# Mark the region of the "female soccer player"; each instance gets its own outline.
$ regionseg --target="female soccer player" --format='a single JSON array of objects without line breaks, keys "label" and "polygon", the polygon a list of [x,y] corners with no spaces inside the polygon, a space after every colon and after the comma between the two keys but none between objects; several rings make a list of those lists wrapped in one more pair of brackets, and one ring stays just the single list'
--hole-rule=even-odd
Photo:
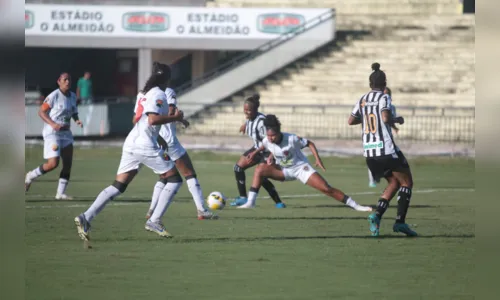
[{"label": "female soccer player", "polygon": [[71,82],[71,78],[69,74],[65,72],[61,73],[57,81],[59,88],[48,95],[41,106],[38,114],[45,123],[43,128],[44,150],[44,158],[48,161],[26,174],[25,181],[25,193],[29,190],[31,183],[37,178],[53,170],[58,167],[60,160],[62,160],[62,166],[55,199],[60,200],[70,200],[71,198],[65,194],[69,180],[71,171],[73,155],[73,136],[69,126],[72,118],[78,126],[82,127],[83,125],[79,119],[75,93],[70,91]]},{"label": "female soccer player", "polygon": [[104,189],[87,211],[74,218],[80,237],[84,240],[89,241],[90,222],[105,206],[111,200],[123,193],[138,172],[140,165],[145,165],[159,175],[166,183],[159,196],[159,200],[155,211],[147,221],[145,227],[148,231],[152,231],[163,237],[171,237],[161,222],[161,218],[166,211],[174,196],[182,184],[182,179],[173,162],[165,159],[162,154],[157,142],[160,130],[162,124],[183,120],[183,113],[178,110],[171,116],[167,108],[167,100],[163,91],[170,78],[171,71],[167,65],[155,63],[153,67],[153,72],[143,88],[144,97],[139,101],[143,108],[141,117],[130,132],[124,142],[121,159],[116,178],[113,184]]},{"label": "female soccer player", "polygon": [[[275,115],[266,115],[264,122],[267,136],[262,140],[262,146],[250,153],[247,158],[251,162],[260,151],[268,150],[272,155],[267,158],[267,164],[260,164],[255,171],[247,202],[238,208],[254,208],[258,192],[264,178],[270,178],[276,180],[283,181],[298,180],[318,190],[326,195],[339,201],[358,211],[372,211],[371,207],[362,206],[358,204],[350,197],[338,189],[331,187],[328,183],[309,163],[306,157],[301,150],[308,146],[316,160],[315,165],[325,170],[324,166],[313,142],[297,136],[293,134],[281,132],[281,124]],[[273,159],[277,161],[273,165]]]},{"label": "female soccer player", "polygon": [[[395,118],[397,117],[396,112],[396,107],[392,104],[393,100],[392,97],[392,93],[389,87],[386,87],[384,90],[384,94],[388,95],[391,99],[391,113],[394,119]],[[369,187],[376,187],[376,185],[380,182],[380,178],[374,178],[374,177],[370,170],[368,168],[369,182]],[[399,130],[395,124],[392,124],[390,125],[396,134],[397,134]]]},{"label": "female soccer player", "polygon": [[379,236],[380,223],[383,215],[388,207],[390,201],[399,189],[397,216],[392,231],[404,233],[408,236],[414,236],[418,234],[410,229],[405,221],[411,197],[413,184],[412,176],[409,164],[403,154],[394,142],[390,127],[396,123],[403,124],[405,120],[401,117],[394,117],[391,112],[391,97],[383,92],[386,87],[386,74],[380,70],[380,64],[376,63],[371,65],[373,71],[369,77],[371,91],[361,97],[356,104],[348,120],[349,125],[362,124],[362,138],[364,153],[368,167],[375,178],[384,178],[388,181],[388,185],[382,194],[378,202],[376,211],[368,216],[372,236]]},{"label": "female soccer player", "polygon": [[[252,152],[260,147],[265,136],[265,128],[264,123],[265,115],[257,111],[260,105],[260,96],[256,94],[244,100],[244,111],[247,121],[240,127],[240,132],[244,133],[251,137],[254,143],[254,146],[245,152],[234,166],[234,171],[238,189],[240,196],[236,197],[235,201],[230,204],[234,206],[244,205],[247,201],[246,182],[245,170],[254,166],[260,163],[265,163],[270,153],[267,151],[263,151],[256,154],[253,160],[249,161],[247,160],[247,156]],[[275,203],[275,208],[285,208],[286,206],[281,200],[273,184],[267,178],[263,178],[262,185],[266,190]]]},{"label": "female soccer player", "polygon": [[[197,176],[190,158],[184,147],[180,143],[176,136],[176,123],[167,123],[162,126],[159,135],[160,146],[165,151],[166,157],[173,161],[183,177],[185,177],[190,193],[191,193],[197,209],[197,217],[199,220],[210,219],[218,219],[218,216],[209,211],[206,207],[201,187],[198,181]],[[158,202],[159,196],[165,185],[165,181],[161,179],[155,184],[153,192],[152,199],[146,218],[149,218],[153,213]],[[170,88],[166,88],[165,92],[169,114],[172,116],[177,109],[177,101],[175,91]],[[143,111],[138,100],[136,104],[136,114],[134,121],[136,123],[141,114],[137,112]],[[189,126],[188,120],[180,120],[185,127]]]}]

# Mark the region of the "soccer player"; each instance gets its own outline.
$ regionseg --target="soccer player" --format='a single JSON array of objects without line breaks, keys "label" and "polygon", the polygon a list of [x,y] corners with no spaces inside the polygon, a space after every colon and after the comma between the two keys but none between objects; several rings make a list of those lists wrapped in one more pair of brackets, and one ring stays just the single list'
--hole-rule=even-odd
[{"label": "soccer player", "polygon": [[[300,149],[309,147],[316,160],[315,165],[325,170],[323,163],[313,142],[304,138],[299,137],[293,134],[281,132],[281,124],[275,115],[266,115],[264,122],[267,136],[262,141],[262,145],[249,154],[247,158],[251,162],[260,151],[268,150],[272,155],[267,158],[267,163],[259,165],[255,170],[252,184],[247,202],[237,208],[254,208],[259,189],[261,186],[264,178],[270,178],[275,180],[284,181],[298,180],[318,190],[326,195],[335,199],[358,211],[372,211],[371,207],[362,206],[358,204],[350,197],[338,189],[331,187],[328,183],[309,163],[307,158]],[[276,164],[272,163],[275,158]]]},{"label": "soccer player", "polygon": [[385,178],[389,183],[378,201],[376,211],[368,216],[372,236],[379,236],[381,219],[394,195],[398,192],[398,204],[396,220],[392,231],[403,233],[410,237],[418,234],[410,229],[405,221],[412,193],[413,182],[410,167],[404,155],[394,142],[390,127],[396,123],[404,124],[404,117],[393,117],[391,110],[391,97],[383,92],[386,87],[386,74],[380,68],[380,64],[373,62],[369,80],[371,91],[361,97],[356,104],[348,121],[349,125],[362,124],[362,138],[364,153],[368,167],[375,179]]},{"label": "soccer player", "polygon": [[[264,123],[265,115],[257,111],[260,105],[260,96],[257,94],[247,98],[244,103],[244,111],[247,121],[240,128],[240,132],[244,133],[251,137],[254,143],[254,146],[245,152],[234,166],[234,170],[238,189],[240,195],[230,204],[233,206],[239,206],[245,204],[247,201],[246,182],[245,170],[254,166],[260,163],[265,163],[270,153],[267,151],[258,152],[251,161],[247,161],[247,156],[262,145],[262,141],[266,135]],[[275,208],[285,208],[286,206],[281,200],[273,184],[267,178],[263,178],[262,185],[266,190],[275,203]]]},{"label": "soccer player", "polygon": [[29,190],[30,186],[35,179],[57,168],[61,160],[62,162],[62,169],[60,173],[55,199],[60,200],[71,200],[72,198],[66,194],[66,189],[68,185],[72,166],[73,152],[73,136],[69,126],[72,118],[78,126],[82,127],[83,125],[79,119],[75,93],[70,91],[71,83],[71,78],[69,74],[65,72],[61,73],[57,81],[59,88],[48,95],[41,106],[38,114],[45,123],[43,128],[44,150],[44,158],[48,161],[26,174],[25,179],[25,193]]},{"label": "soccer player", "polygon": [[163,90],[170,78],[171,71],[167,65],[156,63],[153,66],[153,72],[142,90],[145,96],[139,101],[143,108],[141,117],[129,133],[124,143],[120,163],[115,181],[101,192],[88,210],[78,216],[74,220],[81,238],[85,241],[89,240],[90,223],[105,206],[111,200],[124,193],[129,183],[133,180],[141,165],[145,165],[159,175],[166,183],[159,196],[159,200],[155,211],[147,221],[145,227],[148,231],[152,231],[163,237],[172,237],[161,222],[161,218],[166,211],[176,193],[182,184],[182,179],[173,162],[164,158],[158,145],[157,140],[162,124],[183,120],[183,112],[178,110],[171,116],[168,111],[166,97]]},{"label": "soccer player", "polygon": [[[191,160],[185,149],[176,137],[176,123],[167,123],[162,126],[160,130],[159,137],[160,146],[166,155],[165,157],[173,161],[183,177],[185,177],[189,190],[192,196],[197,209],[197,217],[199,220],[210,219],[218,219],[218,216],[209,211],[206,207],[201,187],[198,181],[196,173]],[[154,187],[150,207],[145,218],[149,218],[153,213],[158,202],[160,194],[166,183],[161,177]],[[177,103],[176,94],[174,90],[170,88],[166,88],[165,92],[168,108],[168,113],[172,116],[177,109]],[[143,109],[139,101],[137,101],[135,110],[136,114],[133,121],[135,123],[140,119]],[[189,126],[188,120],[180,120],[185,127]]]},{"label": "soccer player", "polygon": [[[397,117],[396,112],[396,108],[393,103],[392,94],[392,93],[389,87],[386,87],[384,90],[384,94],[387,94],[391,99],[391,113],[393,118],[395,118]],[[380,182],[380,178],[376,179],[374,177],[370,170],[368,168],[369,183],[369,187],[376,187],[376,185]],[[390,124],[391,128],[395,130],[393,131],[397,134],[399,130],[395,124]]]}]

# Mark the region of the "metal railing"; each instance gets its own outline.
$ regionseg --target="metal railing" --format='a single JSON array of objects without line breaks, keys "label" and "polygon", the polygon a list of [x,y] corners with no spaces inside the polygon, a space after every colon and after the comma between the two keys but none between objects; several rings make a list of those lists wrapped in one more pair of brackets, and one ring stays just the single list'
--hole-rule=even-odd
[{"label": "metal railing", "polygon": [[[415,141],[433,143],[440,143],[445,142],[475,144],[475,107],[419,107],[397,106],[397,113],[405,118],[405,124],[397,125],[400,130],[395,136],[398,141]],[[277,115],[281,122],[283,130],[312,138],[353,140],[361,138],[361,126],[350,126],[346,123],[353,106],[339,105],[262,105],[260,111],[268,114],[272,113]],[[239,127],[244,121],[244,117],[241,107],[229,104],[221,104],[211,108],[197,120],[193,120],[192,127],[187,129],[179,128],[179,134],[192,135],[237,136]]]},{"label": "metal railing", "polygon": [[294,29],[282,34],[275,39],[265,43],[262,45],[251,51],[246,52],[207,72],[200,76],[176,88],[177,95],[179,96],[211,80],[216,77],[228,72],[240,65],[255,58],[280,45],[296,37],[302,33],[323,23],[335,17],[335,9],[329,9],[329,10],[311,19]]}]

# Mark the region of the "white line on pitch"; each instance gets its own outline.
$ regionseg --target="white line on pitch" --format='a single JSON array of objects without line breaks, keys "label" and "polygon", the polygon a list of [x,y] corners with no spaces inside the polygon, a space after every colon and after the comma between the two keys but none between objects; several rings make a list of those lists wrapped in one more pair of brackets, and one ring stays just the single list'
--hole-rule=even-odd
[{"label": "white line on pitch", "polygon": [[[55,205],[28,205],[24,208],[29,209],[42,209],[65,208],[69,208],[88,207],[88,204],[57,204]],[[422,193],[451,192],[475,192],[475,188],[465,188],[463,189],[458,188],[454,189],[430,189],[414,190],[413,193]],[[298,195],[284,195],[280,198],[287,199],[297,198],[312,197],[327,197],[323,194],[302,194]],[[112,202],[107,205],[118,206],[124,206],[145,205],[146,201],[144,203],[130,202],[132,203],[122,202]],[[348,195],[356,196],[357,195],[377,195],[381,192],[373,192],[358,192],[348,193]],[[128,197],[126,198],[132,200],[137,199],[146,199],[143,197]],[[269,196],[261,196],[260,199],[269,199]],[[34,195],[32,196],[45,197],[42,195]],[[78,201],[78,198],[74,199]]]}]

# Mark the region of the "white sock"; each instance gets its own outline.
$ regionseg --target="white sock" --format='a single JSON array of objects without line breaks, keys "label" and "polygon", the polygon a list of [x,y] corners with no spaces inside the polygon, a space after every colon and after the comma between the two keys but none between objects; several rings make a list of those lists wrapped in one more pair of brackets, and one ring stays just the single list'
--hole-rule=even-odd
[{"label": "white sock", "polygon": [[172,201],[174,196],[182,185],[182,182],[174,183],[168,182],[160,194],[158,203],[150,219],[153,222],[160,222],[161,219],[164,214]]},{"label": "white sock", "polygon": [[347,196],[345,196],[349,198],[345,201],[345,203],[346,205],[352,207],[350,208],[354,208],[358,206],[357,202],[352,199],[351,197]]},{"label": "white sock", "polygon": [[258,193],[251,191],[248,194],[248,199],[246,205],[250,205],[254,206],[255,204]]},{"label": "white sock", "polygon": [[28,178],[30,181],[35,179],[39,177],[45,173],[42,173],[41,167],[37,167],[28,173]]},{"label": "white sock", "polygon": [[95,201],[93,203],[84,214],[87,221],[89,222],[105,207],[108,202],[117,196],[121,194],[119,190],[115,187],[113,186],[109,186],[103,190],[97,197]]},{"label": "white sock", "polygon": [[369,183],[371,184],[376,183],[372,174],[370,170],[368,170]]},{"label": "white sock", "polygon": [[164,188],[165,186],[165,184],[163,182],[159,181],[155,184],[152,196],[152,202],[151,200],[150,210],[153,211],[157,205],[159,198],[160,194]]},{"label": "white sock", "polygon": [[199,211],[206,211],[207,209],[205,206],[204,199],[201,187],[197,179],[198,178],[191,178],[187,180],[187,182],[188,188],[190,192],[191,193],[197,209]]},{"label": "white sock", "polygon": [[57,195],[61,195],[65,194],[66,189],[69,182],[67,179],[61,178],[59,180],[57,191]]}]

